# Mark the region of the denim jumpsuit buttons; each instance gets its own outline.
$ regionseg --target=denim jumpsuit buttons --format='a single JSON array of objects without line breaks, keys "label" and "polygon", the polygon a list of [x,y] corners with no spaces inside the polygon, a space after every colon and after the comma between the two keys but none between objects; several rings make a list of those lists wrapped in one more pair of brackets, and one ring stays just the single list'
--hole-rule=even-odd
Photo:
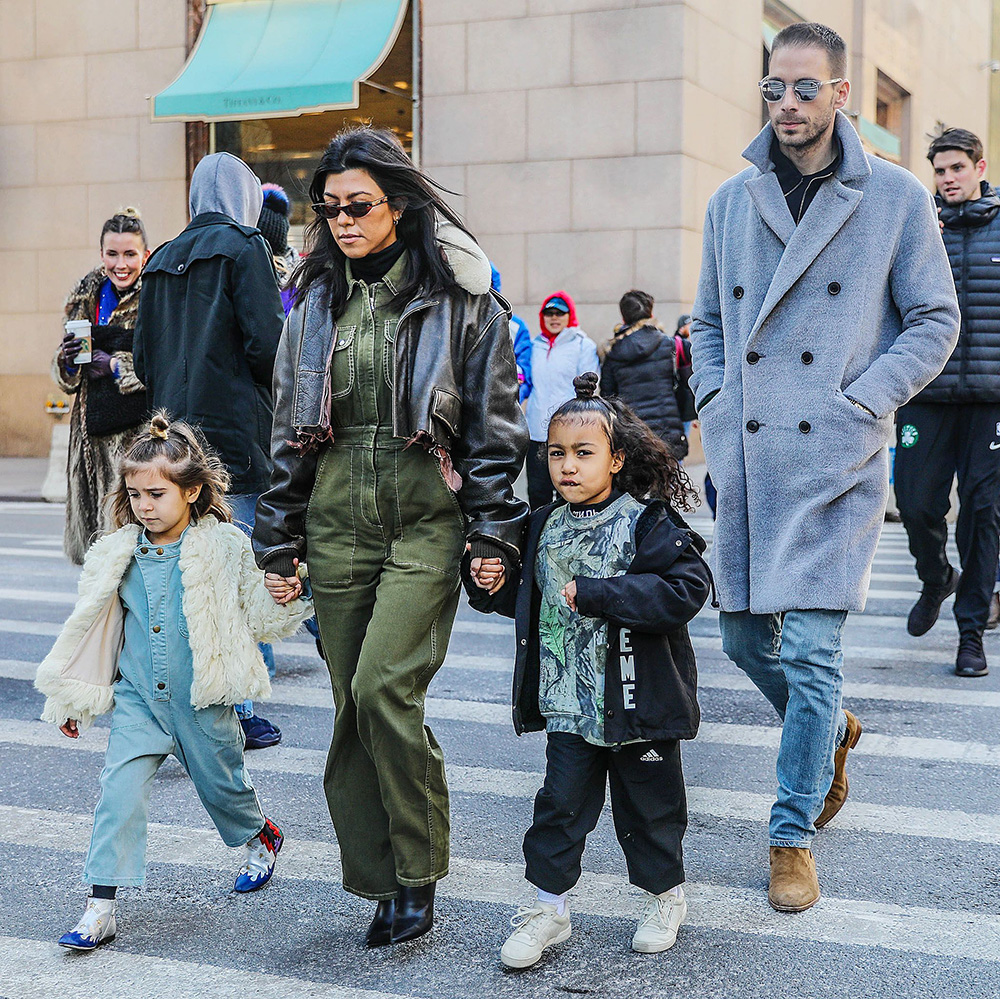
[{"label": "denim jumpsuit buttons", "polygon": [[387,899],[397,895],[398,885],[417,886],[436,881],[449,872],[449,798],[441,749],[424,720],[424,700],[429,682],[443,663],[458,603],[460,558],[464,552],[466,525],[456,498],[446,483],[436,457],[392,434],[394,339],[403,307],[393,302],[405,269],[405,253],[381,281],[368,285],[350,276],[347,307],[339,319],[331,364],[333,442],[321,452],[307,513],[306,531],[313,596],[336,703],[335,727],[325,775],[325,789],[341,852],[345,889],[369,899]]},{"label": "denim jumpsuit buttons", "polygon": [[140,534],[133,559],[118,589],[124,612],[124,646],[119,659],[119,678],[114,687],[114,707],[105,766],[101,775],[102,796],[97,808],[83,880],[91,884],[133,886],[144,884],[148,805],[153,778],[168,755],[174,754],[188,774],[227,847],[239,846],[251,840],[265,824],[257,794],[244,772],[242,731],[232,706],[214,705],[198,710],[191,706],[193,667],[186,620],[182,608],[183,588],[179,563],[181,540],[157,547]]}]

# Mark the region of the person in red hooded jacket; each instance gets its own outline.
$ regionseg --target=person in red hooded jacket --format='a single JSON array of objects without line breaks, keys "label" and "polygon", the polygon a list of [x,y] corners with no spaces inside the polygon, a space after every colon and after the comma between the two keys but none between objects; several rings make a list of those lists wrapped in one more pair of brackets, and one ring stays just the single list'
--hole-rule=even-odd
[{"label": "person in red hooded jacket", "polygon": [[596,345],[578,325],[575,303],[569,293],[559,290],[543,300],[539,315],[540,333],[531,340],[531,389],[524,405],[530,439],[526,460],[529,505],[533,510],[552,502],[553,490],[545,449],[549,419],[558,407],[575,397],[574,378],[588,371],[599,372],[599,363]]}]

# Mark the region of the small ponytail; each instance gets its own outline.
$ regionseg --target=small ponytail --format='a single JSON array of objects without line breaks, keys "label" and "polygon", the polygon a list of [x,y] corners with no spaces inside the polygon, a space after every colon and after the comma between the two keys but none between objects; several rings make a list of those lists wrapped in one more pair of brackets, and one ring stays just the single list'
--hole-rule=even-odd
[{"label": "small ponytail", "polygon": [[232,522],[232,513],[225,497],[229,484],[229,476],[225,467],[197,429],[181,421],[171,421],[168,413],[161,409],[154,414],[145,430],[139,432],[119,462],[118,484],[108,497],[110,519],[115,529],[138,522],[132,509],[125,477],[149,465],[155,465],[164,476],[183,490],[196,486],[201,486],[201,492],[192,505],[192,520],[211,514],[222,523]]}]

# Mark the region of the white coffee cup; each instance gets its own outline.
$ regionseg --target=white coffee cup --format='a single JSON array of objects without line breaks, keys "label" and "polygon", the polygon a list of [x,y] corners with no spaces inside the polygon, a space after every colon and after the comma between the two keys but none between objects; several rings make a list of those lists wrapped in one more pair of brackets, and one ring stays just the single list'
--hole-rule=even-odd
[{"label": "white coffee cup", "polygon": [[65,328],[67,332],[72,334],[74,339],[81,343],[81,348],[74,360],[74,364],[90,363],[92,359],[92,324],[86,320],[72,320],[65,323]]}]

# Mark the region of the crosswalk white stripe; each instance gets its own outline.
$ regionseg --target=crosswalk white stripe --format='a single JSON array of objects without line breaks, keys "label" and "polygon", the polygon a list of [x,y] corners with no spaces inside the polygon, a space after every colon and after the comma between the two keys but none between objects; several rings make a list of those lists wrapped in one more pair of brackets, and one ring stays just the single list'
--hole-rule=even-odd
[{"label": "crosswalk white stripe", "polygon": [[[689,883],[685,889],[688,900],[688,926],[849,946],[880,947],[898,951],[947,956],[952,958],[1000,962],[1000,917],[945,909],[843,899],[825,895],[814,908],[793,918],[769,910],[762,892],[707,883]],[[0,806],[0,841],[79,854],[80,844],[87,843],[92,820],[90,815]],[[439,883],[438,895],[471,901],[511,904],[527,896],[528,887],[523,879],[523,865],[452,857],[451,874]],[[204,868],[232,876],[232,853],[208,830],[150,823],[149,857],[155,862]],[[628,918],[636,915],[641,894],[621,876],[585,872],[571,894],[572,911],[613,918]],[[331,883],[339,881],[339,856],[335,843],[289,838],[279,858],[275,878]]]},{"label": "crosswalk white stripe", "polygon": [[0,556],[27,557],[34,559],[42,558],[63,561],[67,561],[65,556],[62,551],[32,550],[27,550],[23,548],[5,546],[0,548]]},{"label": "crosswalk white stripe", "polygon": [[[1000,845],[1000,816],[943,809],[927,809],[859,801],[852,797],[849,805],[833,821],[830,827],[862,832]],[[447,767],[448,784],[453,792],[519,798],[532,798],[542,783],[543,773],[452,764]],[[721,818],[767,823],[773,796],[710,787],[688,786],[687,791],[689,812]],[[35,722],[7,721],[0,735],[0,743],[59,749],[74,752],[103,753],[107,744],[107,729],[93,729],[77,740],[69,740],[52,727]],[[290,774],[322,778],[327,752],[282,745],[248,757],[248,769],[253,772]],[[167,766],[180,767],[172,759]]]},{"label": "crosswalk white stripe", "polygon": [[[315,999],[409,999],[396,993],[366,990],[303,979],[267,974],[261,972],[131,953],[105,947],[75,960],[51,943],[0,936],[0,988],[12,999],[50,999],[54,996],[148,995],[153,994],[179,999],[246,999],[247,994]],[[248,987],[248,975],[252,976],[252,987]]]},{"label": "crosswalk white stripe", "polygon": [[[843,691],[845,699],[867,699],[929,704],[989,708],[1000,708],[1000,692],[970,690],[967,686],[957,688],[881,684],[865,682],[845,681]],[[509,674],[512,670],[512,659],[452,654],[445,659],[444,669],[464,669]],[[699,688],[739,691],[757,691],[747,676],[728,672],[724,673],[703,668],[699,672]],[[19,680],[33,680],[37,671],[37,662],[25,660],[0,659],[0,677]],[[275,686],[276,695],[272,699],[282,704],[281,695],[288,690],[327,690],[326,684],[291,685],[278,682]],[[704,639],[695,641],[695,648],[719,648],[719,640]],[[927,661],[939,662],[942,658],[939,653],[926,654]],[[870,653],[889,654],[893,650],[871,649]],[[895,658],[906,658],[902,653],[894,652]],[[320,706],[327,706],[325,698]]]}]

